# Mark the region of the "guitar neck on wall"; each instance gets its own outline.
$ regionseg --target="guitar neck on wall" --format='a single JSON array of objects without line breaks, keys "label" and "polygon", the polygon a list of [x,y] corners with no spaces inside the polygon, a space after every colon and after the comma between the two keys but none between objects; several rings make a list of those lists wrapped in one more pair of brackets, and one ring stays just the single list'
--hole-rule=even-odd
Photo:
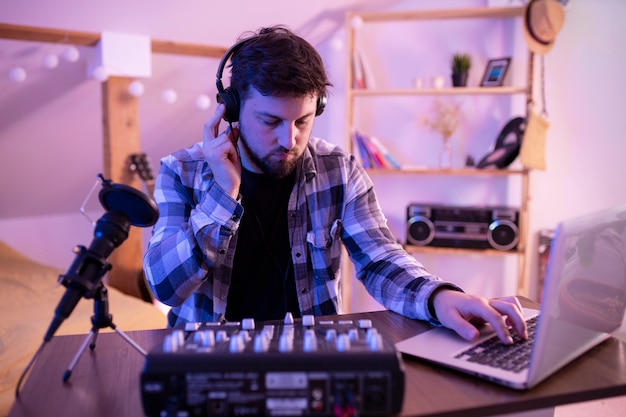
[{"label": "guitar neck on wall", "polygon": [[151,198],[153,198],[155,184],[155,180],[149,159],[145,153],[138,153],[129,155],[129,159],[130,161],[129,166],[130,170],[140,178],[143,182],[145,186],[148,191]]}]

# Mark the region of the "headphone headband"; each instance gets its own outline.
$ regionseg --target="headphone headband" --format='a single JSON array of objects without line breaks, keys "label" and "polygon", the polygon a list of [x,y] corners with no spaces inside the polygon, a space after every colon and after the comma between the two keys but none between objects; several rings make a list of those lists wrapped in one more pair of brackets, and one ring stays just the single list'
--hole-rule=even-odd
[{"label": "headphone headband", "polygon": [[223,86],[222,80],[223,72],[225,68],[226,64],[231,56],[245,43],[250,39],[245,39],[238,42],[233,45],[228,49],[218,65],[216,76],[216,83],[218,92],[222,92],[225,90]]}]

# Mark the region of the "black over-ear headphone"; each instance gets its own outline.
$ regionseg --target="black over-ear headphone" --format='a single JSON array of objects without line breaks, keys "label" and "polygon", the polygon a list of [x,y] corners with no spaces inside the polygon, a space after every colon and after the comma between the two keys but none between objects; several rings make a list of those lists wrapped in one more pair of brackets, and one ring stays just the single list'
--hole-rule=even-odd
[{"label": "black over-ear headphone", "polygon": [[[216,77],[217,95],[216,99],[218,103],[223,103],[226,107],[224,116],[224,120],[230,123],[238,121],[240,109],[240,99],[238,93],[229,87],[224,88],[222,81],[222,75],[227,62],[231,56],[235,53],[246,43],[252,39],[255,39],[258,35],[243,40],[233,45],[225,54],[218,66]],[[325,93],[323,93],[318,98],[316,106],[316,111],[315,115],[318,116],[322,114],[325,108],[327,101],[327,97]]]}]

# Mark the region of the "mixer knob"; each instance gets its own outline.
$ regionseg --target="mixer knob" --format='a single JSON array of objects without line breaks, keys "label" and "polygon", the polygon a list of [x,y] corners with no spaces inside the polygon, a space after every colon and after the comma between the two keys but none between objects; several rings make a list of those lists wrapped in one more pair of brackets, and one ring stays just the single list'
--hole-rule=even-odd
[{"label": "mixer knob", "polygon": [[185,335],[184,331],[180,329],[177,329],[172,331],[172,336],[176,341],[177,346],[180,347],[184,346],[185,340]]},{"label": "mixer knob", "polygon": [[284,333],[280,335],[279,342],[279,351],[282,352],[291,352],[293,349],[293,336],[287,333]]},{"label": "mixer knob", "polygon": [[255,328],[255,320],[252,318],[244,318],[242,321],[241,325],[242,329],[247,330],[254,330]]},{"label": "mixer knob", "polygon": [[375,335],[374,333],[368,342],[371,351],[379,351],[383,349],[383,339],[381,334],[377,333]]},{"label": "mixer knob", "polygon": [[362,319],[357,321],[357,324],[359,328],[366,329],[372,328],[372,321],[368,319]]},{"label": "mixer knob", "polygon": [[219,342],[224,342],[229,340],[229,338],[228,333],[224,330],[219,330],[216,335],[216,341]]},{"label": "mixer knob", "polygon": [[307,330],[304,334],[303,346],[303,350],[306,352],[312,352],[317,351],[318,346],[317,339],[315,332],[313,329],[307,329]]},{"label": "mixer knob", "polygon": [[251,339],[251,338],[250,334],[248,330],[241,330],[239,333],[239,334],[245,342],[249,342]]},{"label": "mixer knob", "polygon": [[178,349],[178,344],[176,338],[169,334],[164,337],[163,344],[163,351],[166,353],[173,353],[177,351]]},{"label": "mixer knob", "polygon": [[284,336],[287,338],[291,339],[293,341],[295,334],[295,328],[292,326],[287,326],[282,329],[281,337]]},{"label": "mixer knob", "polygon": [[267,325],[264,325],[262,330],[261,332],[270,340],[273,338],[275,326],[273,325],[265,324]]},{"label": "mixer knob", "polygon": [[194,342],[200,346],[205,348],[212,347],[215,343],[215,335],[213,330],[202,330],[194,333]]},{"label": "mixer knob", "polygon": [[377,335],[378,333],[377,329],[373,328],[369,328],[366,332],[366,342],[369,343],[370,343],[371,339]]},{"label": "mixer knob", "polygon": [[187,331],[194,331],[198,330],[201,324],[200,322],[186,322],[184,326],[184,330]]},{"label": "mixer knob", "polygon": [[341,352],[345,352],[349,350],[350,350],[351,346],[350,340],[347,334],[343,333],[337,336],[336,347],[337,351]]},{"label": "mixer knob", "polygon": [[257,334],[254,339],[254,345],[253,347],[255,352],[260,353],[265,352],[268,350],[269,346],[269,340],[266,335],[262,332]]},{"label": "mixer knob", "polygon": [[292,325],[294,324],[294,320],[293,316],[291,312],[287,312],[285,315],[284,320],[284,324],[287,325]]},{"label": "mixer knob", "polygon": [[229,345],[229,351],[232,353],[238,353],[243,352],[243,351],[245,347],[245,343],[244,336],[240,334],[235,334],[230,338]]},{"label": "mixer knob", "polygon": [[335,342],[337,337],[337,334],[336,329],[328,329],[325,334],[325,340],[329,341],[330,342]]},{"label": "mixer knob", "polygon": [[358,329],[354,328],[352,328],[348,330],[348,337],[350,341],[357,341],[359,338]]},{"label": "mixer knob", "polygon": [[311,326],[313,326],[315,323],[315,317],[312,315],[303,315],[302,318],[302,325],[306,327]]}]

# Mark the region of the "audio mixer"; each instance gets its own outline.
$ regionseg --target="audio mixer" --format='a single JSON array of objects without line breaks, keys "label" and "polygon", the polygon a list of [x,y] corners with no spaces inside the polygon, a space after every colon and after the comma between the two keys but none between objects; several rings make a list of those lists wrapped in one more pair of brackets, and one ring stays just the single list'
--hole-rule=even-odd
[{"label": "audio mixer", "polygon": [[324,320],[308,315],[294,320],[289,312],[282,321],[256,322],[252,319],[245,319],[240,322],[188,323],[182,328],[172,329],[164,338],[163,343],[148,354],[141,378],[141,392],[144,411],[149,417],[258,415],[279,416],[369,416],[396,414],[400,411],[404,393],[404,372],[400,354],[391,343],[383,338],[371,320]]}]

